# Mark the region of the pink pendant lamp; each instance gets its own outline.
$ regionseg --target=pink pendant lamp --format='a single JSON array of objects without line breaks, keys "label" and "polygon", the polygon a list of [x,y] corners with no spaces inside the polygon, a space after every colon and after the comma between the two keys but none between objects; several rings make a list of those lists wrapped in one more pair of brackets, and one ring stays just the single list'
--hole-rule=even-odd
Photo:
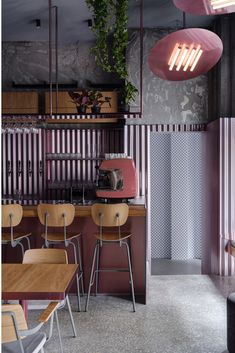
[{"label": "pink pendant lamp", "polygon": [[235,0],[173,0],[173,2],[177,8],[178,8],[184,12],[197,15],[217,15],[235,12]]},{"label": "pink pendant lamp", "polygon": [[159,40],[151,50],[148,59],[148,63],[151,70],[155,75],[165,80],[175,81],[188,80],[205,73],[211,69],[218,61],[222,55],[223,47],[221,39],[214,33],[208,30],[197,28],[191,28],[189,29],[183,29],[172,33]]}]

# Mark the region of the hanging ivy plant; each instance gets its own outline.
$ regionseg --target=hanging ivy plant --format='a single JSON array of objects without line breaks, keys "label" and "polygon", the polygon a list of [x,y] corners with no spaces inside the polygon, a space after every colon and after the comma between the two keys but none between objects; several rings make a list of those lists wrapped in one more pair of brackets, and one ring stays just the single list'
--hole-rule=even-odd
[{"label": "hanging ivy plant", "polygon": [[87,5],[93,14],[93,20],[94,18],[92,29],[96,37],[96,45],[91,49],[94,55],[95,55],[95,59],[97,63],[104,71],[108,72],[112,72],[112,66],[110,65],[108,45],[108,37],[110,33],[111,29],[110,18],[112,3],[110,0],[86,0]]},{"label": "hanging ivy plant", "polygon": [[[128,7],[128,0],[86,0],[86,2],[93,15],[94,23],[93,28],[96,38],[96,44],[92,49],[93,54],[94,52],[96,62],[104,71],[116,73],[121,79],[125,80],[125,85],[123,89],[122,96],[123,101],[127,104],[134,100],[138,90],[128,79],[128,74],[126,66],[126,58],[125,56],[128,43],[128,29],[127,31],[128,19],[127,15]],[[111,60],[109,51],[108,42],[109,37],[113,30],[113,42],[111,50],[112,60]],[[115,21],[113,25],[113,15],[115,15]]]}]

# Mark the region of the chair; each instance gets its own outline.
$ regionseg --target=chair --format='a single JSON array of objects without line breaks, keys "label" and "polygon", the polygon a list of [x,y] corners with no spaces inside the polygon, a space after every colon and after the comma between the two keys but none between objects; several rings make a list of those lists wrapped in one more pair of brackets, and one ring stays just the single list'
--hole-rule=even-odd
[{"label": "chair", "polygon": [[[68,262],[67,253],[65,250],[61,249],[30,249],[32,250],[27,250],[24,255],[23,262],[25,264],[67,264]],[[67,303],[68,308],[74,335],[75,338],[77,335],[73,318],[70,303],[68,295],[65,300]],[[62,308],[65,304],[63,300],[60,304],[59,308]]]},{"label": "chair", "polygon": [[[84,294],[83,272],[82,265],[82,260],[81,255],[80,244],[79,240],[81,233],[77,233],[73,234],[67,232],[67,227],[73,222],[75,213],[75,209],[74,205],[70,204],[39,204],[37,207],[38,216],[41,224],[45,226],[45,231],[42,235],[44,242],[44,246],[48,247],[55,244],[62,244],[67,247],[72,244],[74,255],[75,264],[79,264],[80,271],[78,276],[77,274],[77,288],[78,306],[78,310],[81,311],[79,282],[81,279],[81,285],[82,293]],[[53,227],[54,228],[62,228],[64,232],[49,232],[48,229]],[[77,251],[75,245],[73,240],[77,240]]]},{"label": "chair", "polygon": [[24,246],[22,242],[24,238],[25,240],[26,238],[28,244],[28,248],[30,249],[30,245],[29,236],[32,234],[29,232],[20,233],[14,231],[14,227],[15,227],[20,224],[23,214],[23,209],[21,205],[17,204],[11,204],[7,205],[2,205],[2,227],[5,228],[10,228],[10,233],[9,231],[7,232],[3,231],[2,234],[2,244],[7,245],[5,244],[10,244],[13,248],[20,244],[22,252],[22,258],[24,255]]},{"label": "chair", "polygon": [[39,330],[54,314],[59,304],[56,302],[51,302],[45,310],[38,319],[39,323],[36,327],[32,329],[28,329],[27,323],[25,319],[24,313],[22,308],[19,304],[11,305],[13,304],[2,305],[2,353],[31,353],[44,352],[43,347],[47,339],[46,334],[42,332],[39,332]]},{"label": "chair", "polygon": [[[95,292],[97,295],[98,287],[98,280],[99,272],[112,271],[116,271],[129,272],[130,283],[132,296],[133,306],[134,313],[136,309],[135,304],[135,299],[133,279],[131,262],[129,246],[128,241],[131,237],[131,233],[127,232],[121,232],[121,226],[125,224],[127,220],[129,212],[129,208],[127,204],[123,203],[119,204],[96,204],[92,205],[91,210],[92,219],[97,226],[99,226],[99,232],[95,234],[96,239],[97,239],[93,255],[91,271],[86,304],[85,311],[87,311],[89,303],[91,289],[96,279],[96,287]],[[128,268],[122,269],[99,269],[99,265],[100,251],[102,248],[103,244],[111,244],[116,243],[120,245],[120,247],[125,246],[127,252]],[[117,227],[117,232],[111,231],[107,231],[110,227]],[[104,232],[104,228],[107,230]],[[95,267],[95,262],[96,264],[96,270]]]}]

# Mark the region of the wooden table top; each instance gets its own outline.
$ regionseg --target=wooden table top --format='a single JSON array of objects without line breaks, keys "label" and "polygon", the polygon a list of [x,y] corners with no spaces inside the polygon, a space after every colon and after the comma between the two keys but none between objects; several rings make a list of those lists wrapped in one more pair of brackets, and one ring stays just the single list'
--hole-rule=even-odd
[{"label": "wooden table top", "polygon": [[63,300],[66,296],[78,270],[78,265],[74,264],[2,264],[2,300],[48,300]]}]

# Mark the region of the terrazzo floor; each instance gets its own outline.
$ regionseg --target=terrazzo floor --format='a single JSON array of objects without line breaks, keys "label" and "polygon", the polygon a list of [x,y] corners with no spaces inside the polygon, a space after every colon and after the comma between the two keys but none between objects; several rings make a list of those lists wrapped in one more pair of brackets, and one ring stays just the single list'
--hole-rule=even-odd
[{"label": "terrazzo floor", "polygon": [[[133,314],[131,302],[124,299],[106,296],[91,297],[88,312],[76,313],[76,297],[71,296],[73,314],[78,334],[76,338],[72,338],[72,331],[67,310],[63,309],[59,311],[59,317],[63,342],[64,353],[176,353],[226,353],[226,295],[235,290],[235,278],[230,278],[223,280],[203,275],[184,275],[180,276],[151,276],[148,280],[148,305],[137,304],[137,311]],[[57,333],[55,329],[51,340],[45,348],[45,353],[60,353]],[[39,310],[33,310],[29,312],[31,324],[39,315]],[[85,298],[82,298],[83,309],[85,305]],[[222,293],[218,290],[222,285]]]}]

